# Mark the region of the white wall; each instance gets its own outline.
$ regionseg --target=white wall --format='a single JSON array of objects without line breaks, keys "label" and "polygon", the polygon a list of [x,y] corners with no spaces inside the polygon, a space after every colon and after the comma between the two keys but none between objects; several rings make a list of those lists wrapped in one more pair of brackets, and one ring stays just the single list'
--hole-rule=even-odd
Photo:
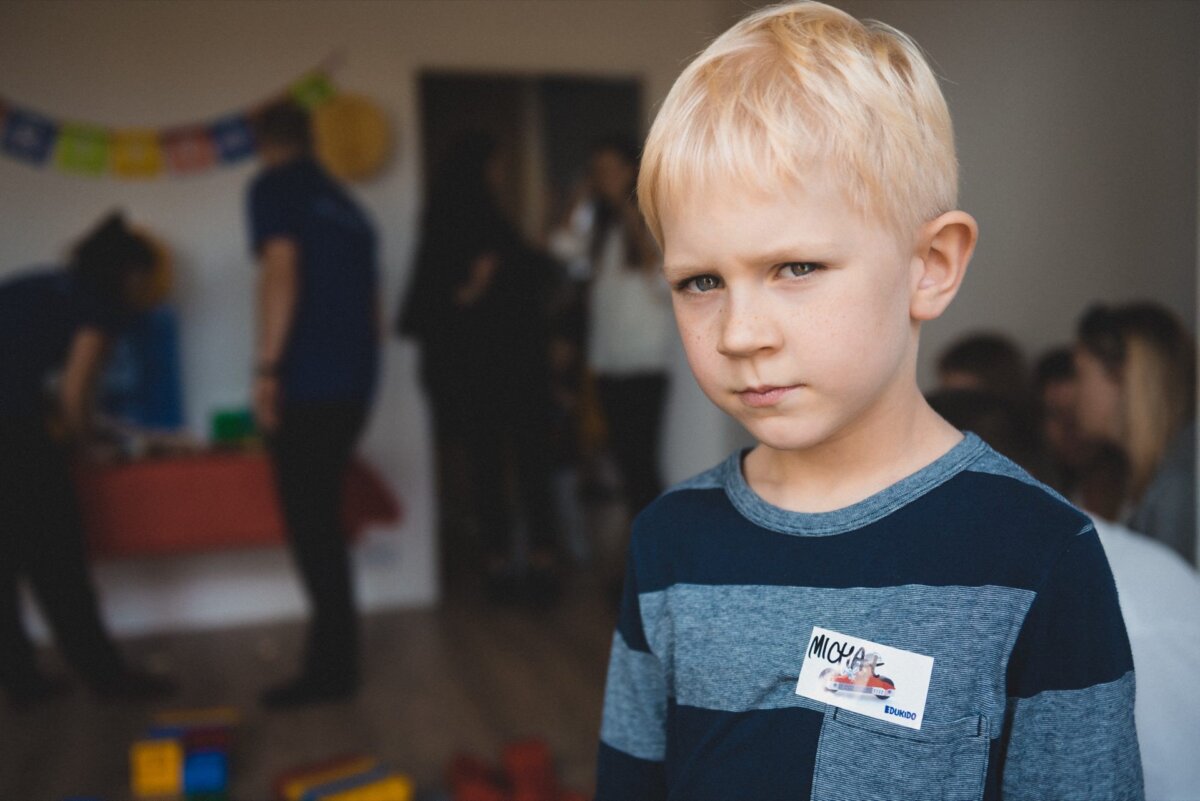
[{"label": "white wall", "polygon": [[1167,305],[1195,328],[1197,251],[1197,131],[1200,90],[1200,4],[1189,2],[1107,2],[1103,0],[1033,0],[1016,4],[1002,0],[838,0],[837,4],[856,16],[884,20],[916,38],[935,64],[955,122],[961,169],[961,206],[979,219],[982,239],[961,293],[944,318],[926,327],[922,341],[921,378],[930,386],[937,351],[963,331],[984,327],[1011,333],[1033,359],[1044,347],[1069,342],[1081,312],[1090,302],[1152,299]]},{"label": "white wall", "polygon": [[[448,3],[160,2],[0,2],[0,94],[54,116],[118,127],[202,121],[268,97],[333,51],[345,48],[346,64],[336,75],[339,86],[371,97],[389,114],[398,132],[395,162],[377,181],[355,188],[380,226],[388,313],[406,279],[419,205],[416,74],[427,67],[639,76],[645,80],[647,105],[664,95],[683,61],[728,21],[726,2],[655,3],[463,2]],[[219,169],[198,177],[135,183],[74,177],[0,158],[0,275],[53,258],[104,210],[118,205],[167,241],[176,254],[187,419],[201,433],[214,406],[245,403],[251,355],[253,269],[245,246],[242,193],[253,168]],[[396,530],[374,531],[357,554],[363,601],[369,606],[431,603],[437,596],[431,471],[425,408],[416,383],[413,347],[391,340],[386,350],[385,383],[362,450],[386,475],[407,508],[405,523]],[[224,623],[300,614],[303,603],[285,552],[275,550],[103,563],[96,570],[107,612],[117,630],[134,631]],[[671,449],[669,472],[676,479],[718,459],[725,446],[721,425],[687,378],[674,401],[677,445]]]}]

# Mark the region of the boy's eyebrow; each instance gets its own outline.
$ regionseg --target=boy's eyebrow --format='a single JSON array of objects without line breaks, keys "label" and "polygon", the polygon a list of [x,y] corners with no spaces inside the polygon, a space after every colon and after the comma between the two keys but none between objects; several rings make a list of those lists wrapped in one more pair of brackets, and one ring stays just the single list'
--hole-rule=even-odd
[{"label": "boy's eyebrow", "polygon": [[668,263],[664,261],[659,271],[665,275],[673,273],[684,273],[689,274],[707,272],[713,268],[710,267],[686,263]]},{"label": "boy's eyebrow", "polygon": [[[783,247],[759,254],[741,257],[737,260],[742,263],[765,264],[773,264],[791,262],[825,262],[833,260],[835,251],[834,243],[826,242],[812,242]],[[715,266],[697,263],[669,263],[664,261],[661,269],[664,274],[677,273],[699,273],[712,271],[719,268]]]}]

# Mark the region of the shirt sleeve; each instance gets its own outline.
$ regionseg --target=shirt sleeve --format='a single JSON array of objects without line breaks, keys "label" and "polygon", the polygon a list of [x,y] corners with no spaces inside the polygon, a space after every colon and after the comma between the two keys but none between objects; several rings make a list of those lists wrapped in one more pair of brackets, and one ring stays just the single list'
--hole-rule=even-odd
[{"label": "shirt sleeve", "polygon": [[271,239],[277,237],[296,238],[300,231],[301,222],[295,201],[276,175],[269,173],[260,177],[252,186],[249,193],[247,209],[252,251],[255,256],[259,254],[263,245]]},{"label": "shirt sleeve", "polygon": [[607,677],[598,761],[596,801],[654,801],[667,798],[664,767],[666,742],[667,685],[662,664],[650,647],[643,627],[635,562],[631,554],[626,575],[620,615],[614,638]]},{"label": "shirt sleeve", "polygon": [[1140,801],[1144,798],[1142,769],[1134,719],[1135,688],[1132,656],[1109,565],[1094,529],[1089,528],[1070,542],[1037,594],[1018,635],[1007,672],[1008,694],[1002,785],[1004,799],[1056,799],[1060,801]]}]

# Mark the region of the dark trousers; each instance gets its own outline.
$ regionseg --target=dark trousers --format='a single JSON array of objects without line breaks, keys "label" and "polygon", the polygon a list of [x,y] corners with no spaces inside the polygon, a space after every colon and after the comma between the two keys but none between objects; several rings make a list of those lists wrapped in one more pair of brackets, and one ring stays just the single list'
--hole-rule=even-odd
[{"label": "dark trousers", "polygon": [[663,489],[658,466],[659,462],[662,418],[667,386],[667,375],[654,373],[626,377],[598,376],[597,391],[608,430],[608,444],[623,481],[630,513],[637,514],[658,496]]},{"label": "dark trousers", "polygon": [[541,370],[529,369],[526,381],[516,386],[512,380],[498,390],[492,381],[490,395],[429,386],[439,450],[458,452],[467,502],[478,520],[488,557],[503,560],[513,556],[514,512],[527,523],[531,550],[553,553],[559,547],[558,530],[551,489],[552,463],[549,379]]},{"label": "dark trousers", "polygon": [[112,679],[124,666],[102,622],[91,577],[76,495],[65,450],[51,441],[40,418],[0,421],[0,683],[7,692],[18,694],[38,680],[34,649],[22,623],[18,592],[18,579],[26,578],[67,662],[89,683],[100,684]]},{"label": "dark trousers", "polygon": [[489,555],[502,559],[511,556],[513,551],[514,511],[523,518],[528,528],[530,548],[539,551],[551,551],[558,547],[550,486],[551,459],[548,420],[541,414],[515,414],[506,419],[487,420],[486,415],[468,419],[459,432],[465,449],[469,484],[476,493],[479,518]]},{"label": "dark trousers", "polygon": [[315,680],[334,682],[357,681],[359,636],[348,551],[342,520],[343,489],[346,473],[368,409],[364,403],[285,404],[278,429],[269,441],[276,482],[292,552],[309,601],[311,614],[303,672]]}]

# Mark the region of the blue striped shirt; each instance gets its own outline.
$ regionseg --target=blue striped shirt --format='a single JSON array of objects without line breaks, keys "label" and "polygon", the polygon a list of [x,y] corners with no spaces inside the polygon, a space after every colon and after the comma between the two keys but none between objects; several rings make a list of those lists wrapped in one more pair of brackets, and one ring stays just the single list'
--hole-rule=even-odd
[{"label": "blue striped shirt", "polygon": [[[808,514],[786,511],[762,501],[744,481],[739,455],[662,495],[635,521],[623,603],[611,654],[599,753],[597,801],[779,801],[811,798],[820,801],[1020,799],[1096,801],[1143,798],[1141,766],[1133,718],[1134,680],[1131,654],[1109,567],[1089,518],[969,433],[942,458],[885,490],[840,511]],[[934,658],[922,726],[918,731],[843,710],[795,694],[796,681],[814,625]]]}]

